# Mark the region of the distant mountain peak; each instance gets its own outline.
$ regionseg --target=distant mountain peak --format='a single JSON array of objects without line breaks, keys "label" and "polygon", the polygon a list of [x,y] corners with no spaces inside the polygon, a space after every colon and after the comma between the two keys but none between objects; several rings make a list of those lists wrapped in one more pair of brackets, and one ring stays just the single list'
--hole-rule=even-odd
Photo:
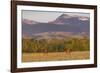
[{"label": "distant mountain peak", "polygon": [[32,20],[24,19],[22,21],[23,24],[30,24],[28,25],[38,24],[38,22]]},{"label": "distant mountain peak", "polygon": [[71,16],[67,14],[63,14],[59,17],[62,18],[71,18]]},{"label": "distant mountain peak", "polygon": [[49,23],[60,25],[69,24],[75,23],[78,23],[82,21],[89,21],[89,18],[88,17],[75,15],[62,14],[62,15],[57,18],[55,18],[57,19]]}]

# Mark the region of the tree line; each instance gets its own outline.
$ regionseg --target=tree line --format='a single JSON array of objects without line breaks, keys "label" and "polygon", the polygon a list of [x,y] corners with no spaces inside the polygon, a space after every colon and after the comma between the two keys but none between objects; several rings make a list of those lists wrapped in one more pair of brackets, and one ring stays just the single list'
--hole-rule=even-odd
[{"label": "tree line", "polygon": [[34,38],[28,39],[23,38],[22,41],[22,52],[30,53],[35,52],[39,53],[40,52],[64,52],[65,50],[63,49],[67,49],[70,48],[72,52],[73,51],[85,51],[89,50],[89,38],[85,37],[83,38],[74,38],[66,39],[68,38],[62,39],[55,39],[57,38],[53,39],[48,39],[50,40],[44,39],[40,39],[38,40]]}]

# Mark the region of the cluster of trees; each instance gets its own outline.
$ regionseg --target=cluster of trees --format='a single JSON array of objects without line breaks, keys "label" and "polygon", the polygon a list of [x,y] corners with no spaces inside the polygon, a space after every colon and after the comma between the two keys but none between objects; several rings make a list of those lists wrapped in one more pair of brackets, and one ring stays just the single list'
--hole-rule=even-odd
[{"label": "cluster of trees", "polygon": [[31,39],[25,39],[25,37],[22,41],[22,51],[24,52],[28,52],[26,53],[31,52],[63,52],[66,47],[66,49],[70,48],[72,52],[73,51],[84,51],[89,50],[89,39],[86,37],[82,38],[81,39],[79,38],[64,39],[52,39],[48,40],[44,39],[37,40],[33,38]]}]

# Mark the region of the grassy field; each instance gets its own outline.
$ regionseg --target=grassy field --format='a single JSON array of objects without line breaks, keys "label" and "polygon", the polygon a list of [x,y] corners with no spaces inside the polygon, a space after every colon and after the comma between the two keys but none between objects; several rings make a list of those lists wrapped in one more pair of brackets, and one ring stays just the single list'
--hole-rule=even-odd
[{"label": "grassy field", "polygon": [[89,53],[90,55],[89,51],[75,51],[77,52],[72,52],[69,54],[68,54],[64,52],[60,52],[46,53],[23,53],[22,58],[22,62],[33,62],[46,61],[55,61],[68,60],[80,60],[89,59],[90,56]]}]

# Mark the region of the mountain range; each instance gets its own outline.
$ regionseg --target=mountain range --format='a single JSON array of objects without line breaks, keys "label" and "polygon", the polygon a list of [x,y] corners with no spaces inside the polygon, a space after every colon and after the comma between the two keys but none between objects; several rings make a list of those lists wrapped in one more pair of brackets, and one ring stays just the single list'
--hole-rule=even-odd
[{"label": "mountain range", "polygon": [[32,37],[30,38],[35,37],[39,37],[39,38],[43,37],[47,37],[46,36],[51,38],[52,37],[62,37],[71,36],[76,35],[74,36],[78,35],[82,35],[80,36],[84,35],[81,33],[86,33],[84,34],[89,35],[89,29],[90,29],[89,27],[90,21],[89,17],[81,16],[74,16],[76,15],[72,16],[67,14],[63,14],[57,18],[53,21],[46,23],[37,22],[32,20],[24,19],[22,19],[22,31],[23,37]]}]

